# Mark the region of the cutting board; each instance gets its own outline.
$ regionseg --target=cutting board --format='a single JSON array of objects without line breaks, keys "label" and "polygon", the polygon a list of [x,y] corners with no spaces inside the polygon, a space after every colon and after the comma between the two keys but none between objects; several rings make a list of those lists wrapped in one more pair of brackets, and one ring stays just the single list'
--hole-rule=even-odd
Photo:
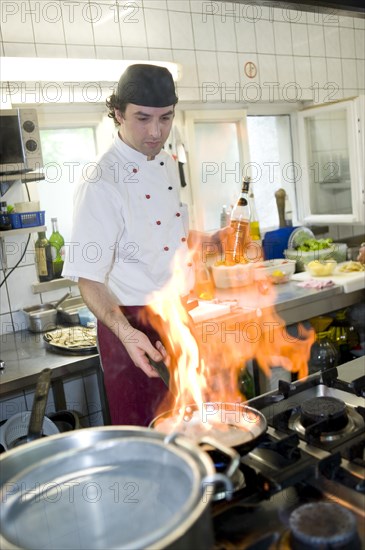
[{"label": "cutting board", "polygon": [[345,293],[348,293],[363,289],[365,288],[365,271],[361,272],[356,272],[346,273],[338,271],[339,267],[343,264],[338,264],[335,272],[332,276],[326,277],[312,277],[309,273],[305,272],[298,273],[294,274],[291,278],[292,281],[307,281],[311,279],[324,282],[330,280],[334,283],[343,287]]},{"label": "cutting board", "polygon": [[205,302],[199,301],[199,306],[189,312],[189,314],[195,322],[201,322],[205,321],[209,319],[213,319],[227,314],[231,312],[231,307],[229,304],[223,303],[218,304],[209,302]]}]

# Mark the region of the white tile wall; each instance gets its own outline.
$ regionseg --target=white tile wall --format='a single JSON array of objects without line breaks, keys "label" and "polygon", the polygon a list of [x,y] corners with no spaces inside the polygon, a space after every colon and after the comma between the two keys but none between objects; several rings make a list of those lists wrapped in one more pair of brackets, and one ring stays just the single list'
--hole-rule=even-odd
[{"label": "white tile wall", "polygon": [[144,9],[147,40],[148,47],[161,48],[171,48],[171,38],[168,15],[167,11],[165,11],[147,8],[148,9]]},{"label": "white tile wall", "polygon": [[[220,83],[220,78],[227,80],[227,58],[221,52],[230,52],[232,66],[238,66],[239,54],[258,54],[258,75],[255,80],[259,85],[272,80],[273,75],[284,79],[284,85],[291,76],[294,68],[295,80],[299,87],[307,89],[315,82],[325,85],[323,67],[317,59],[326,60],[327,80],[336,82],[339,86],[335,99],[342,99],[349,89],[358,93],[363,90],[364,56],[364,19],[325,14],[314,13],[229,2],[225,3],[181,0],[158,1],[154,0],[138,0],[127,5],[121,4],[117,10],[111,0],[90,3],[86,0],[73,3],[61,0],[58,4],[23,0],[16,0],[3,19],[1,44],[6,55],[34,55],[111,58],[174,59],[181,58],[181,51],[196,51],[195,63],[189,58],[188,74],[197,73],[199,83],[211,80]],[[349,74],[348,65],[349,59],[355,75],[349,84],[343,81],[343,73]],[[192,97],[196,97],[196,84],[195,79],[190,83]],[[291,63],[286,72],[282,56]],[[186,80],[183,84],[185,96],[189,96]],[[274,56],[273,63],[268,63],[267,55]],[[303,94],[303,98],[310,98],[307,90]],[[206,55],[208,60],[206,64],[201,61]]]},{"label": "white tile wall", "polygon": [[[245,92],[240,95],[256,92],[251,101],[279,99],[290,101],[294,99],[321,101],[335,100],[365,92],[365,20],[361,18],[306,12],[242,3],[195,0],[135,0],[127,5],[120,3],[117,11],[112,0],[43,2],[32,0],[13,0],[2,14],[2,25],[0,39],[1,52],[7,56],[86,57],[106,59],[172,60],[182,64],[183,76],[177,87],[180,101],[197,102],[202,100],[202,84],[209,82],[216,84],[218,92],[207,99],[218,103],[222,98],[222,87],[234,87],[236,81]],[[16,312],[26,301],[28,306],[34,300],[42,300],[42,296],[31,296],[29,288],[35,277],[34,265],[26,260],[8,280],[9,303],[6,292],[1,298],[1,321],[8,331],[10,307],[17,320],[21,319]],[[247,60],[257,64],[257,76],[251,80],[244,75],[243,68]],[[330,228],[340,236],[349,231],[357,235],[363,228]],[[233,93],[225,93],[225,102],[237,102],[237,96]],[[15,265],[17,251],[9,254],[9,265]],[[44,301],[55,299],[49,292]],[[267,84],[279,82],[279,86]]]}]

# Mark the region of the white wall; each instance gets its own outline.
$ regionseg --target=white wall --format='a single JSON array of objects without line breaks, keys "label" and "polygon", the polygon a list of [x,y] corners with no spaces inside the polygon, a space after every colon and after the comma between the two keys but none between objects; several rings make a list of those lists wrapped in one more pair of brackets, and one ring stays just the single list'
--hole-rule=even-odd
[{"label": "white wall", "polygon": [[[249,109],[260,101],[271,102],[280,101],[289,106],[296,101],[312,101],[316,103],[357,95],[365,92],[365,22],[363,18],[349,17],[239,4],[190,0],[136,0],[132,2],[119,2],[119,13],[115,12],[114,1],[107,1],[49,2],[45,0],[4,0],[1,4],[1,18],[0,53],[5,56],[50,57],[57,63],[57,57],[175,61],[182,65],[182,77],[177,86],[181,106],[197,105],[206,108],[217,104],[223,108],[244,105]],[[15,312],[13,318],[19,329],[23,320],[18,311],[20,307],[56,299],[64,291],[48,292],[44,295],[32,295],[29,285],[36,280],[33,258],[30,253],[8,280],[7,289],[1,288],[1,332],[6,332],[11,325],[10,311]],[[24,101],[52,100],[39,96],[39,89],[18,83],[17,87]],[[15,237],[8,265],[15,265],[25,237]],[[10,203],[23,199],[23,186],[16,185],[2,198]],[[359,229],[332,227],[336,239],[353,235]],[[258,70],[255,78],[250,79],[243,73],[246,62],[254,62]],[[9,101],[9,88],[3,91],[3,101]]]},{"label": "white wall", "polygon": [[[200,101],[255,102],[259,100],[334,100],[359,94],[364,88],[364,33],[365,19],[349,17],[227,2],[191,0],[137,0],[131,2],[119,2],[119,12],[115,9],[113,0],[89,0],[49,2],[45,0],[13,0],[2,2],[1,54],[7,56],[129,59],[174,61],[182,65],[183,73],[178,89],[180,101]],[[257,76],[249,80],[244,74],[244,66],[249,60],[257,65]],[[36,97],[36,91],[24,88],[24,94]]]}]

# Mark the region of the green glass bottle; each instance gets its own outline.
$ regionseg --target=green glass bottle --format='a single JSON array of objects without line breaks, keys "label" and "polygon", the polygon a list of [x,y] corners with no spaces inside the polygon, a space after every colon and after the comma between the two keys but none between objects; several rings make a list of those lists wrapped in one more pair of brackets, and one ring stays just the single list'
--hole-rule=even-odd
[{"label": "green glass bottle", "polygon": [[242,396],[247,400],[251,399],[251,398],[255,397],[254,381],[253,377],[247,368],[248,367],[244,367],[239,370],[238,375],[238,388]]},{"label": "green glass bottle", "polygon": [[38,277],[40,282],[45,282],[49,281],[53,279],[53,268],[51,247],[47,238],[45,232],[38,232],[38,238],[35,243],[35,256],[36,266]]},{"label": "green glass bottle", "polygon": [[329,331],[316,333],[316,339],[311,348],[310,357],[308,365],[309,369],[309,374],[312,374],[332,368],[338,365],[339,359],[339,353],[330,339],[330,335]]},{"label": "green glass bottle", "polygon": [[329,329],[329,336],[334,343],[338,350],[340,355],[339,364],[342,364],[352,360],[353,358],[351,351],[359,345],[360,340],[359,335],[354,326],[351,325],[347,318],[347,309],[337,312],[333,321]]},{"label": "green glass bottle", "polygon": [[52,228],[52,233],[49,239],[49,242],[51,246],[53,267],[53,279],[61,278],[64,261],[64,238],[60,233],[58,229],[58,223],[57,218],[51,218]]}]

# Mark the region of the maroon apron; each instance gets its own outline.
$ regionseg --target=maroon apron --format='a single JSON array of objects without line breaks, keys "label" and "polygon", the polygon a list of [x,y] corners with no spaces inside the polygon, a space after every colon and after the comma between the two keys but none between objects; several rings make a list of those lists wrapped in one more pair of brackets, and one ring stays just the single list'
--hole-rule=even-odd
[{"label": "maroon apron", "polygon": [[[104,325],[99,320],[97,324],[98,345],[104,376],[104,380],[112,425],[129,425],[148,426],[158,413],[171,409],[173,404],[171,395],[163,381],[159,378],[150,378],[139,368],[135,366],[121,341]],[[145,321],[141,319],[141,314],[145,308],[141,306],[125,306],[121,309],[133,328],[137,329],[146,334],[154,346],[157,340],[163,341],[154,329]]]}]

